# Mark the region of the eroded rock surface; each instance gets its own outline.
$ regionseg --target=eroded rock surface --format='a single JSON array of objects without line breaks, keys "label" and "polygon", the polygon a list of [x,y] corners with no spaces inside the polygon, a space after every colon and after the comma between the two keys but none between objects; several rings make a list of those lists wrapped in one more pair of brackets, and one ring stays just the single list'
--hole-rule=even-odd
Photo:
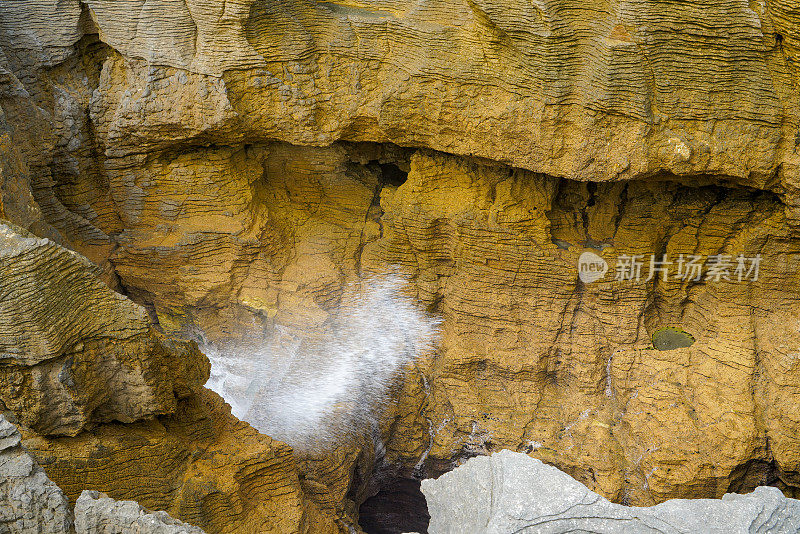
[{"label": "eroded rock surface", "polygon": [[69,501],[63,492],[49,479],[34,457],[21,446],[21,437],[15,426],[0,414],[0,532],[7,534],[70,534],[72,525],[72,519]]},{"label": "eroded rock surface", "polygon": [[[0,399],[21,424],[26,444],[64,493],[48,480],[33,458],[20,450],[20,434],[2,419],[0,442],[8,445],[0,466],[8,469],[8,482],[1,487],[0,504],[13,525],[35,529],[20,532],[60,532],[46,529],[58,519],[67,496],[74,503],[83,490],[99,490],[121,500],[134,500],[151,509],[164,510],[211,533],[244,532],[341,532],[354,522],[354,509],[343,509],[344,494],[332,496],[308,469],[301,472],[289,446],[262,435],[230,415],[230,408],[216,395],[201,386],[208,379],[209,363],[194,343],[167,338],[154,329],[144,308],[108,288],[98,277],[99,269],[80,255],[6,222],[0,222],[0,291],[3,297],[0,303]],[[82,514],[78,524],[86,533],[117,528]],[[343,480],[340,484],[347,492],[348,476],[355,460],[329,466]],[[152,520],[146,517],[130,528],[130,532]]]},{"label": "eroded rock surface", "polygon": [[75,506],[75,520],[76,534],[204,534],[201,529],[176,520],[164,512],[149,512],[134,501],[116,501],[101,493],[94,491],[84,491],[77,500]]},{"label": "eroded rock surface", "polygon": [[21,64],[56,63],[83,34],[96,31],[113,50],[92,108],[99,136],[112,154],[167,147],[176,141],[224,139],[229,142],[271,138],[302,145],[326,145],[337,140],[389,142],[493,159],[539,172],[576,179],[599,180],[640,177],[665,168],[680,174],[721,174],[758,187],[778,179],[773,185],[797,190],[797,158],[794,151],[798,98],[792,88],[797,78],[798,17],[789,0],[692,5],[642,0],[619,2],[521,2],[510,0],[449,0],[431,5],[410,1],[383,0],[368,3],[236,0],[224,4],[94,0],[43,3],[30,0],[7,4],[2,10],[4,49]]},{"label": "eroded rock surface", "polygon": [[35,454],[49,475],[74,503],[84,490],[100,491],[118,500],[135,501],[149,510],[162,510],[174,517],[211,533],[261,532],[266,533],[300,532],[329,533],[347,532],[346,524],[337,518],[335,506],[340,504],[321,483],[308,480],[318,495],[305,493],[298,474],[299,469],[290,447],[258,433],[248,425],[230,415],[230,409],[215,393],[204,391],[180,402],[175,414],[150,421],[130,424],[107,423],[73,437],[47,438],[26,433],[25,445]]},{"label": "eroded rock surface", "polygon": [[[382,197],[384,237],[365,247],[361,266],[378,269],[387,263],[402,264],[414,272],[420,297],[440,309],[445,322],[438,356],[419,366],[423,376],[408,379],[408,389],[401,404],[388,454],[411,466],[424,454],[433,474],[447,470],[464,458],[504,448],[535,454],[612,500],[645,505],[676,497],[721,497],[724,493],[770,483],[797,486],[800,472],[796,388],[800,375],[796,350],[800,345],[800,243],[788,226],[781,206],[770,193],[659,181],[588,185],[423,153],[413,156],[407,182]],[[660,273],[647,281],[650,256],[715,255],[762,255],[759,280],[740,281],[731,273],[718,281],[675,278],[676,264],[665,281]],[[607,260],[611,270],[600,280],[586,285],[578,279],[578,257],[589,249]],[[692,346],[664,351],[652,349],[652,333],[665,326],[679,327],[694,337]],[[615,280],[617,259],[623,255],[641,254],[647,263],[640,280]]]},{"label": "eroded rock surface", "polygon": [[748,495],[727,494],[719,500],[705,499],[675,499],[647,508],[634,508],[612,503],[557,469],[520,453],[502,451],[487,457],[478,457],[435,480],[423,480],[422,486],[431,514],[429,534],[476,532],[488,534],[535,533],[557,534],[575,532],[649,534],[659,533],[670,534],[703,532],[709,534],[782,533],[797,532],[800,527],[800,501],[784,497],[777,488],[760,487]]},{"label": "eroded rock surface", "polygon": [[154,330],[144,309],[110,289],[98,279],[98,269],[78,254],[7,223],[0,223],[0,333],[0,400],[17,415],[21,423],[44,435],[74,435],[93,423],[112,421],[130,422],[175,411],[176,399],[188,396],[193,389],[199,389],[208,377],[209,363],[193,343],[168,340]]},{"label": "eroded rock surface", "polygon": [[10,534],[203,534],[202,530],[176,520],[164,512],[150,513],[133,501],[116,501],[96,492],[84,491],[75,503],[74,516],[68,499],[64,492],[50,480],[35,458],[21,444],[22,436],[15,426],[0,414],[0,532]]},{"label": "eroded rock surface", "polygon": [[[309,332],[325,327],[349,279],[397,268],[412,276],[411,292],[444,320],[440,351],[408,372],[398,408],[382,422],[387,460],[410,474],[440,474],[472,456],[504,448],[532,452],[614,501],[646,505],[677,496],[708,497],[774,483],[791,495],[800,484],[798,400],[800,179],[798,175],[798,12],[790,1],[693,3],[634,0],[616,3],[548,1],[330,2],[78,0],[51,2],[24,0],[0,5],[0,191],[5,215],[41,236],[57,239],[95,261],[105,282],[143,304],[167,334],[200,331],[212,342],[269,334],[278,326]],[[687,280],[612,281],[615,260],[620,254],[762,255],[761,278],[753,282]],[[317,464],[322,475],[301,481],[306,491],[350,518],[367,466],[377,455],[366,446],[339,450]],[[53,372],[36,371],[74,418],[63,427],[32,411],[28,422],[44,432],[73,433],[102,415],[94,399],[65,400],[69,386],[53,382]],[[610,263],[610,276],[588,285],[577,281],[577,258],[589,250]],[[665,327],[681,328],[696,341],[687,347],[666,351],[651,350],[652,332]],[[141,412],[115,407],[128,419]],[[150,507],[174,510],[174,500]]]}]

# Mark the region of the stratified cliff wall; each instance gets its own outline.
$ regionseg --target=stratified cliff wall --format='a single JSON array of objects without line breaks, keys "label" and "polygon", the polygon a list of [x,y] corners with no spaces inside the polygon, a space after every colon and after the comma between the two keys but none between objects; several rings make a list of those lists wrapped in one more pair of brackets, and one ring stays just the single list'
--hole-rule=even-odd
[{"label": "stratified cliff wall", "polygon": [[[275,138],[301,145],[326,145],[338,139],[423,146],[459,155],[476,155],[556,176],[595,181],[642,177],[664,168],[677,174],[715,174],[757,186],[788,179],[796,169],[775,177],[778,167],[792,165],[796,133],[797,14],[790,1],[749,2],[563,1],[475,1],[417,2],[394,0],[359,2],[190,1],[179,4],[169,2],[74,0],[66,2],[23,2],[4,8],[4,36],[20,64],[32,46],[50,62],[96,25],[101,39],[117,52],[106,66],[92,108],[100,142],[115,155],[168,146],[183,140],[233,142],[255,138]],[[82,6],[89,9],[91,23],[81,17]]]},{"label": "stratified cliff wall", "polygon": [[[649,504],[673,497],[710,497],[772,483],[793,494],[800,485],[800,358],[800,184],[798,82],[800,11],[788,0],[711,2],[547,0],[347,1],[19,1],[0,4],[0,195],[4,217],[77,250],[99,265],[105,283],[143,304],[162,330],[176,335],[201,330],[211,343],[264,335],[277,325],[307,331],[325,327],[349,280],[395,268],[409,274],[418,300],[444,319],[439,349],[408,372],[396,407],[383,418],[387,460],[406,473],[437,474],[473,455],[504,448],[527,452],[565,470],[599,493],[627,504]],[[613,280],[616,259],[633,254],[761,256],[760,278]],[[334,492],[327,505],[352,514],[364,473],[353,477],[348,466],[373,459],[368,447],[312,461]],[[608,277],[588,285],[578,280],[578,257],[590,249],[612,266]],[[695,338],[693,346],[664,351],[652,349],[652,335],[661,327],[677,327]]]}]

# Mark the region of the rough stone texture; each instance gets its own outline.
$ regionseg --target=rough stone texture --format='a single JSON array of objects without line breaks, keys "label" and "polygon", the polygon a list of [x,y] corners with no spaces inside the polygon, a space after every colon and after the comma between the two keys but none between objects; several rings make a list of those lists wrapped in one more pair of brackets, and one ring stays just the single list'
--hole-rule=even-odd
[{"label": "rough stone texture", "polygon": [[76,534],[204,534],[201,529],[176,520],[164,512],[149,512],[134,501],[116,501],[101,493],[94,491],[84,491],[77,500],[75,506],[75,520]]},{"label": "rough stone texture", "polygon": [[[282,144],[235,149],[214,147],[187,154],[175,154],[167,158],[139,160],[113,173],[112,190],[117,190],[119,213],[126,227],[111,258],[124,285],[153,303],[161,325],[166,331],[180,332],[188,325],[200,325],[212,340],[235,338],[249,331],[260,331],[276,323],[312,330],[322,326],[341,295],[343,283],[357,274],[357,258],[365,242],[378,236],[373,200],[379,185],[379,167],[354,165],[343,147],[320,149],[302,149]],[[126,177],[147,177],[132,196],[126,188]],[[162,273],[154,277],[154,266]]]},{"label": "rough stone texture", "polygon": [[[209,363],[194,343],[167,338],[153,329],[145,309],[109,289],[98,277],[100,270],[82,256],[6,222],[0,223],[0,398],[22,424],[26,442],[52,478],[73,502],[84,489],[100,490],[120,499],[138,501],[149,508],[162,510],[214,533],[241,532],[347,532],[347,525],[355,522],[355,505],[345,499],[354,465],[367,461],[366,474],[372,461],[358,459],[359,449],[342,451],[341,457],[299,466],[288,446],[262,435],[233,417],[221,398],[201,386],[209,377]],[[8,468],[9,484],[0,485],[0,506],[11,506],[8,516],[44,531],[55,520],[41,514],[58,514],[56,497],[65,498],[27,454],[19,453],[19,433],[2,419],[0,442],[15,448],[8,454],[0,452],[0,468]],[[19,502],[31,504],[19,491],[41,492],[43,512],[21,510]],[[13,478],[25,476],[32,479],[23,489]],[[36,490],[34,483],[45,485],[45,490]]]},{"label": "rough stone texture", "polygon": [[110,152],[119,153],[172,144],[175,140],[276,138],[296,144],[328,144],[336,140],[391,142],[490,158],[551,175],[594,181],[645,176],[664,168],[683,175],[703,173],[728,176],[751,185],[796,188],[798,183],[795,148],[797,92],[798,15],[790,0],[690,4],[649,0],[610,2],[519,2],[511,0],[450,0],[436,4],[391,0],[361,3],[235,0],[223,3],[194,0],[185,3],[105,0],[90,0],[83,18],[78,0],[45,3],[29,0],[4,5],[2,39],[11,51],[52,65],[86,32],[97,31],[103,41],[118,52],[107,66],[93,109],[99,135]]},{"label": "rough stone texture", "polygon": [[[420,153],[412,157],[408,180],[393,193],[382,196],[384,238],[367,245],[361,258],[362,267],[379,269],[387,263],[404,265],[414,273],[420,298],[440,311],[445,322],[439,352],[408,377],[387,454],[403,465],[415,465],[423,455],[432,474],[447,470],[464,458],[502,448],[534,453],[614,501],[645,505],[676,497],[712,497],[769,483],[797,487],[800,475],[796,385],[800,380],[797,348],[800,344],[800,244],[787,226],[781,206],[770,193],[658,181],[592,186],[462,161],[453,157]],[[677,259],[679,254],[762,254],[758,282],[659,279],[635,281],[615,281],[615,259],[621,254],[661,254]],[[610,272],[600,281],[583,285],[577,275],[578,256],[589,249],[609,260]],[[663,326],[676,326],[695,337],[693,346],[669,351],[652,350],[651,333]]]},{"label": "rough stone texture", "polygon": [[480,532],[485,534],[536,533],[558,534],[573,532],[649,534],[705,533],[710,534],[787,533],[800,531],[800,501],[784,497],[776,488],[760,487],[748,495],[726,494],[721,500],[703,499],[675,499],[647,508],[633,508],[611,503],[565,473],[523,454],[505,451],[490,456],[474,458],[455,470],[436,479],[423,480],[422,487],[431,513],[430,534]]},{"label": "rough stone texture", "polygon": [[[177,413],[153,420],[129,424],[107,423],[73,437],[46,438],[25,432],[24,444],[35,454],[50,477],[74,503],[84,490],[100,491],[118,500],[135,501],[149,510],[163,510],[172,516],[213,534],[249,532],[268,533],[348,533],[346,525],[328,503],[339,504],[339,500],[329,497],[324,485],[312,478],[301,482],[291,448],[257,432],[230,414],[230,409],[219,396],[207,390],[179,402]],[[316,493],[304,493],[304,484],[316,488]]]},{"label": "rough stone texture", "polygon": [[[331,2],[90,0],[19,1],[0,4],[0,108],[0,187],[5,215],[39,234],[59,238],[98,264],[107,283],[145,304],[169,334],[199,328],[213,341],[267,332],[277,324],[312,331],[324,325],[347,279],[399,265],[414,276],[413,292],[445,321],[440,352],[409,373],[399,407],[384,423],[388,459],[408,471],[438,473],[474,454],[504,448],[533,452],[613,500],[646,505],[676,496],[709,497],[773,482],[789,494],[800,484],[798,310],[800,192],[797,147],[798,11],[791,0],[704,2],[633,0],[620,2],[550,1]],[[622,253],[763,254],[762,278],[756,283],[616,282],[577,283],[576,258],[587,247],[610,260]],[[330,497],[348,494],[351,462],[372,454],[339,450],[321,463]],[[683,329],[697,340],[691,347],[665,352],[649,350],[651,332],[666,325]]]},{"label": "rough stone texture", "polygon": [[36,460],[21,445],[21,437],[15,426],[0,414],[0,534],[70,534],[72,522],[69,502],[63,492],[49,479]]},{"label": "rough stone texture", "polygon": [[[612,500],[648,505],[671,497],[718,497],[728,491],[779,482],[787,491],[798,483],[797,397],[791,385],[797,378],[798,242],[786,223],[782,203],[771,193],[726,187],[704,177],[691,184],[660,180],[590,186],[441,154],[347,145],[314,150],[273,143],[238,149],[215,147],[162,158],[146,157],[123,172],[139,176],[135,196],[120,188],[118,205],[127,226],[112,259],[129,294],[152,304],[163,329],[176,333],[196,324],[215,340],[277,325],[314,329],[323,325],[347,278],[398,264],[413,275],[419,298],[445,318],[440,354],[410,373],[398,412],[386,426],[389,460],[437,474],[476,452],[501,448],[532,450]],[[601,253],[611,262],[620,253],[762,253],[762,276],[758,283],[621,283],[608,280],[586,286],[577,282],[577,258],[586,243],[614,245]],[[678,326],[698,339],[692,347],[666,352],[647,350],[653,330],[665,326]],[[385,180],[388,161],[410,172],[399,189]],[[347,493],[348,476],[338,479],[336,493]]]},{"label": "rough stone texture", "polygon": [[[29,94],[22,84],[11,71],[5,54],[0,49],[0,217],[10,219],[20,225],[30,229],[39,235],[61,240],[60,235],[44,220],[44,216],[33,195],[29,166],[31,160],[45,159],[49,154],[34,154],[34,151],[25,151],[23,139],[30,140],[31,132],[37,132],[40,137],[44,133],[40,125],[47,124],[42,119],[43,111],[32,104]],[[25,135],[22,125],[27,125],[30,129]]]},{"label": "rough stone texture", "polygon": [[74,435],[91,424],[115,420],[129,422],[175,411],[177,398],[188,396],[208,379],[209,363],[193,343],[168,340],[154,330],[144,309],[111,290],[97,278],[98,269],[78,254],[7,223],[0,222],[0,360],[0,400],[15,413],[21,423],[45,435]]}]

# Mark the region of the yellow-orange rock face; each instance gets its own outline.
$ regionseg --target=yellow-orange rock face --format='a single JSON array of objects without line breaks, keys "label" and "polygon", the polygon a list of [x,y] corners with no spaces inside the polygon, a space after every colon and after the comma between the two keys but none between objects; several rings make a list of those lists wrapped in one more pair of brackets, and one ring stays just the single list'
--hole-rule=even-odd
[{"label": "yellow-orange rock face", "polygon": [[[296,462],[291,447],[262,435],[234,417],[221,398],[201,386],[209,378],[209,362],[193,342],[171,339],[155,330],[142,307],[108,288],[98,277],[99,269],[80,255],[0,219],[0,295],[0,409],[23,426],[26,442],[73,501],[86,489],[96,489],[121,499],[137,500],[146,506],[167,511],[212,533],[239,532],[348,532],[358,513],[345,497],[354,465],[366,463],[366,473],[374,460],[358,457],[359,450],[342,451],[345,459]],[[328,487],[345,488],[341,494],[329,492]]]},{"label": "yellow-orange rock face", "polygon": [[[383,422],[389,460],[408,470],[434,474],[472,455],[503,448],[526,451],[569,472],[593,489],[617,501],[640,505],[679,496],[716,496],[762,483],[776,483],[790,493],[800,484],[798,410],[800,160],[797,155],[799,15],[791,0],[692,3],[643,0],[600,2],[483,0],[434,2],[324,2],[87,0],[52,3],[29,0],[0,5],[0,107],[0,191],[5,215],[42,235],[61,239],[100,265],[108,282],[147,306],[168,334],[201,329],[212,342],[262,335],[278,324],[311,332],[325,327],[347,280],[398,267],[413,276],[412,292],[444,321],[439,351],[409,371],[396,408]],[[613,281],[619,255],[731,255],[762,256],[759,280],[683,280]],[[351,465],[374,458],[343,450],[318,463],[320,486],[304,481],[305,490],[331,490],[329,506],[345,512]],[[587,285],[578,281],[578,257],[586,250],[602,256],[612,267],[606,278]],[[651,334],[666,326],[681,328],[696,339],[692,346],[663,352],[651,348]]]},{"label": "yellow-orange rock face", "polygon": [[[444,470],[468,456],[502,448],[528,451],[574,474],[592,488],[616,500],[644,504],[678,496],[710,496],[760,483],[797,484],[799,453],[792,420],[798,401],[790,385],[796,380],[798,242],[774,193],[715,185],[683,184],[662,177],[646,182],[589,185],[420,150],[407,160],[403,152],[351,146],[317,150],[270,144],[239,153],[224,149],[207,153],[200,164],[189,166],[187,156],[177,156],[166,177],[154,171],[144,192],[143,215],[113,259],[124,283],[152,296],[162,327],[178,331],[193,323],[217,340],[276,324],[312,330],[323,327],[346,279],[399,265],[412,276],[420,301],[445,318],[439,354],[408,373],[404,399],[386,428],[390,460],[410,470],[419,463],[428,474]],[[759,281],[612,281],[617,256],[665,254],[674,260],[681,254],[763,256]],[[185,192],[213,182],[219,201],[195,194],[182,212],[170,219],[150,209],[171,196],[169,173],[188,170]],[[652,332],[663,326],[679,326],[697,339],[692,347],[668,351],[650,350]],[[590,249],[607,259],[612,269],[603,281],[583,285],[577,278],[578,255]],[[400,187],[387,183],[380,161],[393,161],[410,172]],[[214,227],[201,225],[224,210]],[[344,490],[349,482],[339,476],[336,487]],[[191,215],[191,208],[207,214],[205,218]]]},{"label": "yellow-orange rock face", "polygon": [[39,459],[49,476],[67,495],[73,503],[84,489],[99,490],[117,499],[134,500],[153,510],[163,510],[210,533],[262,532],[267,533],[329,533],[348,532],[344,523],[336,520],[332,510],[324,510],[304,494],[291,448],[258,433],[248,425],[234,418],[220,397],[207,390],[181,402],[176,414],[151,421],[126,425],[107,424],[75,437],[48,439],[26,434],[24,443]]},{"label": "yellow-orange rock face", "polygon": [[220,4],[191,0],[186,3],[92,0],[83,8],[77,0],[48,5],[29,0],[3,8],[5,47],[36,59],[60,57],[82,34],[94,32],[118,53],[106,64],[92,109],[99,137],[111,154],[138,152],[186,140],[238,142],[255,138],[281,139],[294,144],[326,145],[338,139],[423,146],[455,154],[481,156],[552,175],[585,180],[603,180],[640,177],[665,168],[680,174],[710,173],[730,176],[753,185],[766,184],[783,163],[781,181],[797,183],[794,144],[798,98],[792,88],[797,78],[797,13],[789,0],[690,4],[641,0],[618,2],[521,2],[512,0],[444,1],[431,5],[402,0],[382,0],[371,3],[235,0]]},{"label": "yellow-orange rock face", "polygon": [[[770,482],[796,487],[799,479],[797,396],[800,311],[800,242],[789,232],[781,206],[770,193],[658,181],[590,186],[423,153],[413,156],[407,183],[382,199],[386,233],[362,255],[362,265],[404,264],[414,272],[421,299],[435,304],[445,318],[441,352],[422,366],[422,376],[410,382],[396,424],[389,455],[410,466],[424,453],[433,468],[446,469],[462,458],[503,448],[527,451],[573,474],[594,489],[618,501],[643,504],[674,497],[720,496],[726,491]],[[739,281],[731,264],[726,279],[675,280],[675,264],[670,278],[646,281],[649,265],[644,266],[642,280],[614,281],[618,256],[656,253],[677,260],[680,254],[762,256],[759,281]],[[578,255],[588,249],[608,260],[612,270],[601,280],[586,285],[578,280]],[[697,341],[687,349],[653,350],[651,335],[664,326],[680,327]]]},{"label": "yellow-orange rock face", "polygon": [[18,420],[43,435],[74,435],[95,424],[112,421],[130,422],[174,411],[178,399],[202,388],[209,375],[209,361],[199,352],[196,343],[167,339],[152,327],[145,309],[109,288],[97,278],[99,270],[85,258],[46,239],[40,238],[0,219],[0,334],[0,402],[16,414]]}]

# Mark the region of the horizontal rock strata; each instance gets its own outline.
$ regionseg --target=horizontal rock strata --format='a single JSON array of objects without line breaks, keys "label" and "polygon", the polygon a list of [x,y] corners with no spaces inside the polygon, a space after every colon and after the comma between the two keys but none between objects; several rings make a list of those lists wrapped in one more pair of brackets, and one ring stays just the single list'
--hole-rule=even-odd
[{"label": "horizontal rock strata", "polygon": [[[68,461],[75,446],[89,462],[112,442],[132,458],[135,449],[117,423],[86,433],[96,423],[167,415],[136,424],[159,457],[177,459],[138,476],[143,484],[185,484],[184,474],[171,470],[200,449],[173,443],[164,428],[202,419],[203,392],[187,397],[173,355],[195,349],[166,341],[147,324],[151,317],[166,334],[198,334],[213,342],[270,334],[276,327],[312,332],[325,328],[347,282],[369,274],[401,269],[414,280],[408,289],[444,321],[439,352],[409,371],[397,407],[381,424],[387,459],[407,476],[442,473],[472,456],[507,448],[539,456],[613,501],[646,505],[677,497],[715,497],[769,483],[792,495],[800,485],[798,391],[800,169],[798,157],[798,11],[791,1],[693,3],[632,0],[617,3],[513,0],[329,2],[79,0],[49,1],[21,0],[0,5],[0,211],[34,233],[77,250],[100,267],[93,274],[146,308],[121,303],[124,329],[107,324],[110,292],[98,297],[102,310],[87,310],[86,290],[57,295],[46,277],[40,281],[49,300],[89,316],[64,316],[57,342],[42,327],[56,308],[32,308],[25,318],[6,311],[9,336],[21,336],[18,325],[39,325],[23,356],[5,346],[0,395],[22,422],[42,434],[77,435],[37,447],[61,447],[46,463],[73,498],[83,486],[69,477],[86,469]],[[762,256],[759,280],[613,280],[618,257],[635,254]],[[308,461],[319,473],[300,482],[332,516],[352,518],[376,453],[360,446]],[[211,532],[230,519],[229,512],[195,512],[199,496],[149,498],[130,488],[149,508],[164,509]],[[610,264],[609,276],[588,285],[578,280],[578,258],[588,251]],[[687,332],[693,345],[656,351],[651,335],[665,327]],[[58,276],[79,275],[61,248],[24,237],[58,263]],[[292,514],[262,512],[301,526],[308,504],[292,489]],[[225,430],[204,427],[201,439],[225,444]],[[116,498],[126,498],[105,473],[97,479]],[[149,381],[158,365],[173,382]]]},{"label": "horizontal rock strata", "polygon": [[319,497],[306,495],[299,479],[298,468],[290,447],[259,434],[249,426],[230,415],[230,410],[216,394],[207,391],[181,401],[175,414],[152,421],[129,424],[104,424],[74,437],[46,438],[26,433],[24,443],[36,456],[52,479],[74,503],[84,490],[97,490],[121,501],[135,501],[149,510],[162,510],[174,517],[211,533],[261,532],[266,533],[303,532],[347,533],[346,523],[336,520],[336,511],[330,508],[322,511],[314,499],[324,503],[328,491],[317,482]]},{"label": "horizontal rock strata", "polygon": [[[20,445],[20,435],[12,425],[0,417],[0,468],[7,470],[0,486],[0,531],[6,524],[14,533],[70,532],[69,498],[74,504],[83,490],[98,490],[124,501],[137,501],[151,510],[163,510],[212,534],[232,532],[345,532],[355,521],[355,510],[343,508],[344,495],[332,495],[313,473],[340,479],[345,493],[353,460],[324,469],[325,463],[301,469],[290,447],[260,434],[232,416],[221,398],[201,386],[209,377],[209,363],[194,343],[168,338],[154,329],[145,309],[107,287],[98,277],[99,269],[82,256],[6,222],[0,222],[0,400],[19,423],[29,455]],[[120,532],[96,514],[78,510],[77,532]],[[145,517],[119,527],[135,533],[151,520]],[[125,514],[138,506],[131,502],[108,514]]]},{"label": "horizontal rock strata", "polygon": [[338,140],[390,142],[494,159],[539,172],[581,180],[609,180],[644,176],[665,168],[680,174],[722,174],[752,185],[765,185],[775,177],[785,187],[797,187],[797,162],[794,150],[797,65],[797,13],[786,0],[750,4],[740,1],[709,5],[632,0],[620,3],[517,2],[512,0],[448,1],[431,6],[385,0],[360,6],[344,2],[305,3],[298,0],[280,3],[238,0],[223,4],[95,0],[43,4],[30,0],[4,6],[2,41],[7,53],[21,67],[58,62],[82,35],[95,32],[116,52],[104,70],[100,89],[92,108],[99,135],[112,154],[166,146],[178,140],[216,140],[281,139],[290,143],[322,145]]},{"label": "horizontal rock strata", "polygon": [[0,333],[0,400],[17,415],[21,423],[45,435],[74,435],[94,423],[113,421],[129,422],[175,411],[177,398],[186,397],[208,379],[209,363],[194,343],[169,341],[154,330],[145,309],[111,290],[97,278],[97,268],[78,254],[7,223],[0,223]]}]

